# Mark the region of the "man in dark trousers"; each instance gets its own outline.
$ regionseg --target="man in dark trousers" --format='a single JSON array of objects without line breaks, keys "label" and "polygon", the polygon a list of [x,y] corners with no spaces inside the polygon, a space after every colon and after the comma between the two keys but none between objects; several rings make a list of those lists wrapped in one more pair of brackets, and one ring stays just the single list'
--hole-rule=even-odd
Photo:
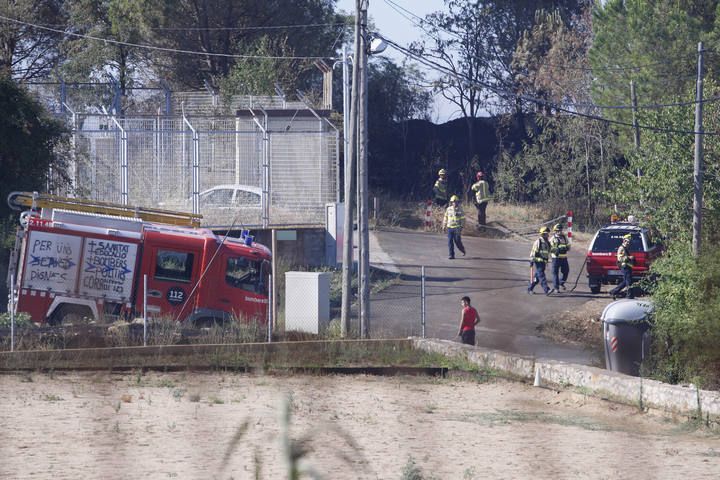
[{"label": "man in dark trousers", "polygon": [[632,268],[634,264],[634,256],[630,255],[629,245],[630,245],[632,238],[632,234],[627,234],[623,236],[622,242],[617,251],[617,263],[620,268],[623,275],[623,279],[622,282],[609,292],[614,300],[619,296],[623,288],[627,287],[627,291],[626,298],[630,299],[634,298],[632,287]]},{"label": "man in dark trousers", "polygon": [[[570,249],[570,245],[567,238],[563,233],[561,224],[556,224],[553,228],[553,234],[550,240],[550,251],[552,263],[553,281],[553,287],[557,292],[561,288],[565,291],[565,283],[568,277],[569,272],[568,253]],[[560,276],[562,273],[562,279]]]},{"label": "man in dark trousers", "polygon": [[548,239],[549,231],[548,227],[542,227],[539,231],[540,236],[533,244],[530,254],[530,262],[531,268],[534,268],[534,274],[533,279],[527,289],[528,294],[533,294],[534,287],[539,283],[547,296],[555,291],[548,288],[545,272],[546,266],[549,260],[550,246]]},{"label": "man in dark trousers", "polygon": [[471,306],[471,301],[468,296],[464,296],[461,300],[462,309],[461,314],[458,336],[460,336],[463,344],[475,345],[475,327],[480,321],[479,315],[476,309]]},{"label": "man in dark trousers", "polygon": [[443,221],[443,229],[447,229],[449,259],[455,259],[454,244],[456,246],[465,257],[466,251],[462,242],[461,235],[465,222],[464,212],[460,204],[460,200],[458,196],[454,195],[450,199],[450,204],[446,210]]},{"label": "man in dark trousers", "polygon": [[473,200],[478,212],[478,226],[482,226],[486,224],[486,210],[489,199],[490,199],[488,183],[484,180],[484,175],[482,171],[478,171],[476,175],[477,181],[471,186],[471,190],[475,193]]}]

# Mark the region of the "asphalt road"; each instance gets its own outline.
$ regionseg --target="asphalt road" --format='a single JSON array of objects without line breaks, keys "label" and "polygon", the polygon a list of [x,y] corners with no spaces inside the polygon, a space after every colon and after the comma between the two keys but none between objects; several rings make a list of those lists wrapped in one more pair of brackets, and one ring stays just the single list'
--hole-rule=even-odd
[{"label": "asphalt road", "polygon": [[457,334],[460,315],[460,298],[468,294],[481,316],[476,342],[478,346],[531,356],[589,365],[602,365],[602,360],[597,355],[575,344],[558,344],[539,336],[537,327],[553,316],[581,305],[597,296],[589,292],[585,275],[581,274],[575,290],[571,291],[584,260],[585,248],[576,248],[570,251],[570,272],[567,291],[549,296],[544,295],[539,285],[535,287],[536,294],[528,295],[526,291],[529,277],[529,255],[532,239],[503,240],[474,237],[462,237],[468,254],[464,257],[456,252],[456,260],[448,259],[446,235],[411,231],[374,231],[371,246],[371,265],[401,273],[401,282],[371,296],[371,337],[399,337],[422,334],[421,315],[421,267],[425,265],[426,287],[425,336],[459,341]]}]

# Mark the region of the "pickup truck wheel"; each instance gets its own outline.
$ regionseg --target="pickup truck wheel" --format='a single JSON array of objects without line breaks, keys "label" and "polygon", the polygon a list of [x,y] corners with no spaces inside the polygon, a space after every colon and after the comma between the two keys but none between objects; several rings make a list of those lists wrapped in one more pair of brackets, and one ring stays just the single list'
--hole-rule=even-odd
[{"label": "pickup truck wheel", "polygon": [[599,294],[601,290],[601,286],[599,285],[593,285],[589,287],[592,294]]}]

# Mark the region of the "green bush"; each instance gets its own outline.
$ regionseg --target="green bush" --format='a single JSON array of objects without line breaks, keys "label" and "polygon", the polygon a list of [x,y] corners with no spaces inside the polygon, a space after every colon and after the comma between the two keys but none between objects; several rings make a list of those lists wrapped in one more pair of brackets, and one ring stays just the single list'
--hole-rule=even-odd
[{"label": "green bush", "polygon": [[653,270],[658,276],[658,280],[652,287],[652,295],[655,306],[654,347],[651,362],[651,376],[671,383],[692,382],[704,388],[720,388],[720,300],[720,246],[709,247],[697,260],[692,256],[689,245],[676,242],[665,255],[653,264]]},{"label": "green bush", "polygon": [[[31,327],[34,325],[29,314],[25,312],[18,312],[15,316],[15,328],[22,328]],[[10,314],[7,312],[0,314],[0,328],[11,328],[11,321]]]}]

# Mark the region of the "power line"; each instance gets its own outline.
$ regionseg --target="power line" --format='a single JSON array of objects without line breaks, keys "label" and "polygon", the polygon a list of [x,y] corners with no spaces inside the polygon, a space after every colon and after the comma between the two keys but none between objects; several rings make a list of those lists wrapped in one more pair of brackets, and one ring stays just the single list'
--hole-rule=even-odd
[{"label": "power line", "polygon": [[31,27],[40,29],[78,38],[82,38],[112,44],[151,50],[192,55],[246,59],[281,59],[304,60],[332,59],[332,56],[287,56],[253,55],[229,54],[222,53],[204,52],[155,46],[151,45],[138,44],[71,32],[67,32],[62,30],[42,26],[0,15],[0,19]]},{"label": "power line", "polygon": [[308,29],[312,28],[333,27],[347,27],[346,23],[316,23],[314,24],[277,25],[257,26],[233,27],[156,27],[150,28],[150,30],[165,31],[244,31],[267,30],[297,29],[304,28]]},{"label": "power line", "polygon": [[[613,124],[630,127],[636,127],[631,123],[615,120],[596,115],[585,113],[570,109],[573,105],[566,107],[549,102],[548,101],[500,89],[492,85],[472,79],[467,78],[464,74],[452,71],[409,50],[402,47],[388,38],[382,37],[386,42],[401,53],[412,58],[422,64],[428,67],[462,80],[471,86],[479,86],[491,90],[502,98],[506,98],[510,99],[515,98],[526,102],[548,107],[560,112]],[[659,127],[648,125],[637,125],[638,128],[663,133],[692,134],[711,135],[713,136],[720,135],[720,132],[697,132],[693,130],[685,130]]]},{"label": "power line", "polygon": [[[671,65],[672,61],[660,61],[645,64],[626,66],[608,66],[595,68],[591,67],[577,67],[565,65],[560,65],[546,62],[543,64],[564,70],[575,70],[589,72],[607,71],[610,72],[616,71],[620,72],[625,71],[639,71],[645,68],[662,65]],[[426,20],[404,7],[391,0],[384,0],[385,3],[402,16],[410,21],[433,39],[438,40],[430,31],[423,26]],[[460,40],[464,39],[462,34],[451,29],[439,26],[436,26],[437,29],[446,33]],[[502,61],[497,53],[493,48],[493,53],[497,60]],[[413,21],[409,16],[414,17],[418,21]],[[673,76],[669,72],[666,76]],[[689,75],[693,77],[696,75]]]}]

